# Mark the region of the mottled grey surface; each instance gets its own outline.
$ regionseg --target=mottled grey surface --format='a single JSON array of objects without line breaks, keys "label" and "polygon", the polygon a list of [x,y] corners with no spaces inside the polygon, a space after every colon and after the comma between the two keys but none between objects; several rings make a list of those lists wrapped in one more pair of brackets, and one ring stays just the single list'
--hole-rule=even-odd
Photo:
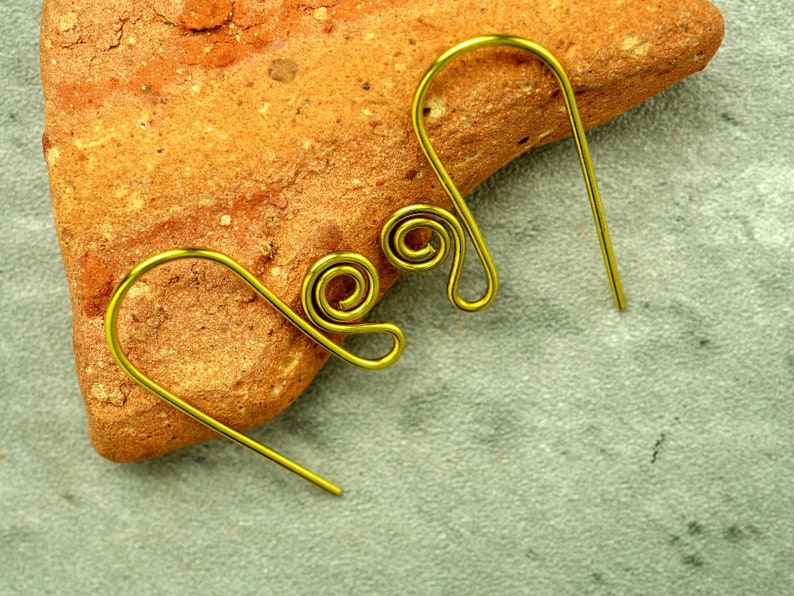
[{"label": "mottled grey surface", "polygon": [[141,464],[120,466],[101,459],[90,447],[72,359],[68,294],[54,234],[40,144],[42,109],[37,66],[38,0],[25,0],[0,6],[2,85],[0,92],[0,252],[0,594],[431,593],[715,593],[791,593],[794,582],[794,164],[791,33],[794,22],[788,1],[718,0],[728,23],[725,44],[707,69],[589,135],[630,306],[623,314],[613,311],[572,144],[566,141],[530,153],[495,176],[471,200],[500,268],[503,282],[499,301],[484,314],[460,315],[445,302],[442,272],[402,279],[379,307],[379,316],[403,324],[410,344],[400,363],[376,374],[331,362],[292,408],[251,434],[344,485],[345,495],[337,500],[226,441],[215,441]]}]

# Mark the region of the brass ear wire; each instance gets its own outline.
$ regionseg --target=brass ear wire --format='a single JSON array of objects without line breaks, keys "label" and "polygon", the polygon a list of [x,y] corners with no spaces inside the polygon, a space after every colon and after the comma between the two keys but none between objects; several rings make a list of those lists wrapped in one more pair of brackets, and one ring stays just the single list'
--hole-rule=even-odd
[{"label": "brass ear wire", "polygon": [[[124,278],[111,296],[105,319],[105,335],[111,354],[120,367],[135,381],[180,411],[234,442],[271,460],[334,495],[342,494],[339,487],[253,439],[230,428],[182,400],[152,380],[133,365],[125,355],[118,336],[118,316],[123,299],[136,281],[151,269],[174,260],[195,258],[213,261],[232,271],[308,337],[342,360],[366,369],[380,369],[391,365],[401,356],[405,341],[401,328],[391,323],[355,323],[370,311],[379,296],[379,280],[377,271],[368,259],[355,253],[337,253],[321,258],[310,270],[304,280],[301,297],[303,308],[312,324],[301,318],[239,263],[219,252],[194,247],[164,251],[141,262]],[[499,35],[487,35],[462,42],[441,55],[425,74],[413,98],[412,119],[415,132],[424,153],[445,191],[452,201],[460,220],[444,209],[430,205],[412,205],[397,211],[385,224],[381,233],[381,244],[387,258],[394,266],[406,271],[427,271],[441,264],[454,247],[454,254],[447,290],[448,297],[455,306],[466,311],[480,311],[492,303],[498,291],[498,276],[495,264],[477,224],[464,200],[433,148],[424,126],[422,110],[429,86],[440,71],[454,59],[470,51],[491,46],[511,46],[533,53],[552,70],[562,90],[577,150],[616,307],[625,308],[625,301],[592,163],[572,87],[562,67],[552,55],[540,45],[518,37]],[[328,332],[346,334],[386,333],[393,338],[392,349],[384,356],[374,359],[360,357],[325,337],[313,325]],[[487,287],[482,297],[474,302],[463,299],[459,293],[459,284],[466,252],[466,232],[472,240],[486,275]],[[356,283],[352,295],[340,301],[338,309],[327,298],[326,291],[330,282],[340,276],[351,278]],[[438,249],[429,244],[415,250],[407,244],[407,235],[415,229],[427,229],[436,236]]]},{"label": "brass ear wire", "polygon": [[[243,434],[232,429],[179,398],[141,372],[125,355],[118,336],[118,315],[124,297],[139,278],[147,272],[168,262],[189,258],[206,259],[217,263],[232,271],[301,331],[334,355],[354,365],[367,369],[381,369],[393,364],[403,352],[405,340],[402,330],[392,323],[353,323],[369,312],[376,302],[379,291],[378,274],[373,264],[362,255],[351,253],[337,253],[321,258],[310,270],[303,283],[302,300],[304,309],[314,325],[333,333],[352,334],[385,333],[391,336],[393,341],[392,349],[385,355],[376,359],[369,359],[358,356],[327,338],[293,311],[244,267],[224,254],[206,249],[185,248],[164,251],[141,262],[123,279],[111,297],[105,319],[105,335],[112,356],[122,369],[135,381],[180,411],[234,442],[271,460],[335,496],[341,495],[341,488],[275,451]],[[341,301],[338,309],[332,306],[325,295],[329,281],[341,276],[351,277],[357,285],[353,294]]]},{"label": "brass ear wire", "polygon": [[[510,46],[530,52],[540,59],[554,74],[561,89],[586,187],[610,286],[616,308],[622,310],[626,303],[589,150],[572,86],[562,66],[548,50],[536,43],[519,37],[503,35],[485,35],[459,43],[439,56],[424,75],[414,95],[412,106],[412,120],[415,133],[425,155],[443,188],[452,201],[463,227],[471,239],[482,264],[486,277],[487,287],[483,296],[474,302],[469,302],[460,297],[457,288],[462,271],[465,239],[459,241],[456,234],[455,253],[447,289],[450,301],[458,308],[468,311],[477,311],[488,307],[494,300],[498,291],[498,275],[495,264],[482,234],[465,201],[433,148],[424,125],[423,110],[425,98],[431,83],[446,66],[458,57],[471,51],[492,46]],[[408,272],[427,271],[443,262],[449,251],[449,243],[442,240],[438,251],[429,245],[419,250],[412,250],[405,242],[406,231],[425,227],[435,233],[436,237],[448,240],[439,230],[444,225],[449,226],[454,218],[449,212],[424,205],[414,205],[396,212],[384,225],[381,236],[381,243],[385,256],[395,267]]]}]

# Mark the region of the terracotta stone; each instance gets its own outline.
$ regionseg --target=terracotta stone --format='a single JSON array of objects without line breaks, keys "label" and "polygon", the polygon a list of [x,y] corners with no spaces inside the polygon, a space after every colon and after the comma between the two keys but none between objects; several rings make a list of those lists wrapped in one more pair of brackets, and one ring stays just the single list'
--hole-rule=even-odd
[{"label": "terracotta stone", "polygon": [[[457,42],[489,31],[520,35],[544,45],[558,57],[571,78],[587,128],[601,124],[706,65],[722,41],[723,21],[717,9],[706,0],[525,0],[518,2],[483,0],[300,0],[45,0],[41,43],[46,112],[45,155],[49,167],[54,215],[72,299],[77,370],[87,409],[90,439],[101,454],[116,461],[141,460],[213,437],[212,433],[133,384],[113,362],[103,339],[103,316],[113,288],[134,265],[151,254],[173,247],[201,246],[225,252],[256,273],[265,284],[300,313],[300,283],[313,261],[339,249],[363,253],[377,264],[386,288],[398,276],[381,255],[378,242],[380,226],[395,209],[414,202],[447,203],[413,136],[408,108],[419,78],[437,55]],[[245,429],[269,419],[294,401],[328,357],[224,269],[206,262],[183,261],[152,272],[129,294],[120,318],[121,339],[131,359],[166,387],[235,428]],[[450,66],[431,87],[427,128],[454,179],[466,193],[520,153],[570,134],[554,79],[535,58],[515,50],[491,49],[467,56]]]}]

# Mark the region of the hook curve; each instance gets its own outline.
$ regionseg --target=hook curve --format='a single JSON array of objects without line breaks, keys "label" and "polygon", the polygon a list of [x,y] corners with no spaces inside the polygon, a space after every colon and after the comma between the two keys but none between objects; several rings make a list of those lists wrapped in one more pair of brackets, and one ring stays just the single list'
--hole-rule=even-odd
[{"label": "hook curve", "polygon": [[[321,299],[315,290],[319,288],[324,293],[325,285],[315,283],[324,275],[329,278],[345,275],[353,277],[357,285],[353,295],[340,303],[340,308],[329,313],[323,310],[308,315],[316,325],[336,333],[388,333],[393,339],[392,349],[385,355],[376,359],[361,358],[330,340],[299,316],[240,264],[222,253],[201,248],[179,248],[158,253],[136,265],[122,280],[112,295],[106,312],[105,323],[105,337],[114,360],[136,382],[180,411],[234,442],[271,460],[335,496],[341,495],[341,488],[268,447],[227,426],[181,399],[142,373],[125,355],[118,334],[118,316],[123,299],[138,279],[152,269],[175,260],[194,258],[214,261],[233,272],[303,333],[339,358],[357,366],[370,369],[384,368],[397,360],[402,353],[405,341],[402,329],[391,323],[341,323],[365,316],[373,306],[378,294],[378,281],[376,269],[364,256],[351,253],[337,253],[320,260],[311,270],[304,283],[302,301],[313,300],[328,302],[324,294]],[[342,319],[333,321],[334,315]]]},{"label": "hook curve", "polygon": [[585,136],[584,128],[578,109],[573,88],[562,66],[552,54],[541,45],[517,36],[491,34],[473,38],[457,44],[440,55],[429,68],[419,83],[412,102],[412,121],[414,130],[423,152],[446,193],[452,201],[464,227],[472,241],[484,269],[488,286],[483,298],[471,304],[474,310],[484,309],[492,303],[498,290],[498,275],[495,264],[483,236],[464,199],[446,170],[431,143],[424,124],[423,107],[429,87],[438,74],[451,62],[466,53],[486,47],[505,46],[521,49],[534,55],[552,71],[561,89],[587,191],[605,266],[615,305],[618,310],[625,308],[626,303],[606,221],[590,153]]}]

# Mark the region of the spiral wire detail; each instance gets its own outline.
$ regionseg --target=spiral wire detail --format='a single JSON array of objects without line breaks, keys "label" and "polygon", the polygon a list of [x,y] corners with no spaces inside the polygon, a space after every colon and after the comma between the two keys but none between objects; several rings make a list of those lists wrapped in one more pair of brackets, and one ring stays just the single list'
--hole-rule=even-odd
[{"label": "spiral wire detail", "polygon": [[[339,358],[359,367],[372,370],[386,368],[395,362],[403,352],[405,340],[401,329],[392,323],[382,322],[354,323],[368,314],[377,301],[379,294],[379,276],[373,264],[364,256],[354,253],[333,253],[318,260],[304,279],[302,294],[302,303],[304,310],[314,325],[328,332],[353,335],[384,333],[390,335],[393,341],[392,349],[385,355],[377,359],[367,359],[356,355],[318,333],[310,336]],[[340,277],[346,277],[355,281],[355,288],[352,294],[339,302],[339,308],[334,307],[327,298],[328,284]]]},{"label": "spiral wire detail", "polygon": [[[559,85],[570,122],[573,136],[587,191],[605,266],[615,305],[618,310],[625,308],[626,303],[590,154],[572,86],[562,66],[548,50],[536,43],[519,37],[503,35],[484,35],[459,43],[439,56],[424,75],[414,95],[412,106],[412,122],[419,144],[443,188],[451,200],[465,231],[471,239],[485,272],[487,287],[482,297],[474,302],[464,301],[457,292],[457,285],[463,264],[462,260],[453,261],[448,291],[452,304],[464,310],[475,311],[487,308],[494,300],[498,291],[498,275],[495,264],[482,234],[464,199],[442,163],[431,143],[424,124],[423,110],[426,96],[432,81],[451,62],[462,55],[481,48],[496,46],[509,46],[529,52],[541,60],[553,73]],[[396,214],[386,222],[381,237],[382,246],[393,265],[404,271],[419,271],[409,259],[402,258],[400,250],[403,246],[395,244],[391,236],[395,229]],[[439,218],[437,213],[424,212],[421,206],[414,206],[409,215],[421,221]],[[428,226],[435,233],[437,228]],[[401,225],[407,225],[403,218]],[[456,255],[463,249],[456,249]]]},{"label": "spiral wire detail", "polygon": [[[447,296],[454,305],[464,311],[481,310],[480,301],[470,302],[460,296],[459,285],[466,253],[466,244],[465,233],[460,221],[445,209],[431,205],[416,204],[405,207],[395,212],[383,227],[381,238],[383,252],[390,263],[403,271],[416,273],[429,271],[441,265],[452,252],[453,260],[447,286]],[[409,233],[420,230],[429,231],[439,246],[435,247],[429,242],[420,248],[412,248],[407,240]]]},{"label": "spiral wire detail", "polygon": [[[393,346],[387,354],[377,359],[369,359],[358,356],[328,338],[299,316],[240,264],[222,253],[198,248],[182,248],[161,252],[139,263],[121,282],[111,297],[105,320],[105,336],[113,358],[126,373],[139,384],[180,411],[234,442],[275,462],[333,495],[341,495],[341,488],[266,446],[227,426],[179,398],[141,372],[125,355],[118,336],[118,316],[123,299],[138,279],[149,271],[168,262],[190,258],[210,260],[225,267],[234,273],[301,331],[334,355],[354,365],[368,369],[378,369],[391,365],[401,356],[404,346],[404,336],[400,328],[390,323],[353,323],[369,312],[377,299],[379,286],[377,273],[371,262],[363,256],[352,253],[337,253],[324,257],[313,266],[303,284],[303,304],[313,323],[324,330],[344,334],[386,333],[393,339]],[[326,296],[327,285],[334,279],[341,276],[352,278],[356,286],[352,295],[342,300],[338,309],[332,306]]]}]

